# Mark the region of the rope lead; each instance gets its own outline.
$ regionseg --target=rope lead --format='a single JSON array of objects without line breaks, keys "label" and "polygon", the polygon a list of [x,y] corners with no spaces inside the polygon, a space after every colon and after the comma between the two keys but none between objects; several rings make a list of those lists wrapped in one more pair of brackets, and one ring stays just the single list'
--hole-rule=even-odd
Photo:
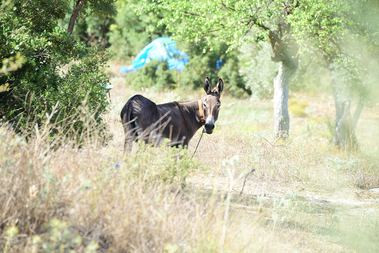
[{"label": "rope lead", "polygon": [[204,133],[204,128],[203,130],[200,137],[195,149],[193,154],[191,158],[192,160],[193,158],[196,153],[199,146],[199,145]]}]

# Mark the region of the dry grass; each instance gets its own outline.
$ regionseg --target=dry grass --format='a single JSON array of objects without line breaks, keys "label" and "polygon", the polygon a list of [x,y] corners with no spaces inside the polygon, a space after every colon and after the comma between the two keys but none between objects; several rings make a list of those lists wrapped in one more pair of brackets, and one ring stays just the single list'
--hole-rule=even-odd
[{"label": "dry grass", "polygon": [[[160,251],[169,244],[178,245],[184,250],[189,251],[207,227],[206,222],[214,216],[212,207],[208,208],[209,203],[204,203],[180,192],[180,186],[184,176],[197,165],[187,158],[183,151],[168,149],[153,149],[149,147],[140,147],[139,151],[133,155],[124,158],[121,151],[112,148],[104,154],[105,148],[88,145],[79,149],[68,146],[52,151],[40,140],[32,140],[28,143],[2,127],[0,133],[1,144],[0,148],[1,166],[1,189],[0,200],[3,204],[0,210],[1,229],[4,233],[0,244],[2,249],[11,252],[30,252],[33,248],[47,252],[73,249],[83,253],[91,241],[96,242],[100,249],[106,249],[110,252],[123,252],[127,251],[142,252]],[[66,233],[75,233],[75,237],[65,237]],[[17,232],[9,233],[17,226]],[[77,236],[80,243],[74,240]],[[11,236],[6,236],[8,232]]]},{"label": "dry grass", "polygon": [[[199,135],[195,136],[188,151],[161,147],[157,149],[137,144],[132,154],[123,155],[123,133],[119,117],[119,113],[128,96],[135,92],[125,89],[122,78],[114,78],[114,88],[111,95],[112,105],[106,119],[113,139],[107,146],[103,146],[90,134],[80,148],[65,141],[58,149],[48,139],[49,124],[33,133],[28,141],[4,127],[0,128],[0,252],[231,252],[344,252],[348,251],[374,252],[378,250],[378,196],[366,190],[379,186],[379,161],[375,155],[376,143],[367,132],[358,135],[361,141],[361,153],[353,154],[340,153],[330,145],[326,121],[333,113],[327,107],[326,98],[314,97],[308,99],[307,118],[293,116],[291,138],[287,143],[274,142],[271,137],[271,101],[236,100],[225,96],[215,134],[205,136],[194,159],[189,159]],[[156,93],[148,90],[143,93],[159,102],[183,98],[197,98],[201,93],[192,93],[188,96],[181,92]],[[378,129],[373,122],[377,123],[378,119],[372,112],[375,108],[370,108],[363,116],[359,131],[370,131],[376,133]],[[240,194],[246,173],[255,169],[246,180],[244,191]],[[182,190],[182,183],[187,177],[187,187]]]}]

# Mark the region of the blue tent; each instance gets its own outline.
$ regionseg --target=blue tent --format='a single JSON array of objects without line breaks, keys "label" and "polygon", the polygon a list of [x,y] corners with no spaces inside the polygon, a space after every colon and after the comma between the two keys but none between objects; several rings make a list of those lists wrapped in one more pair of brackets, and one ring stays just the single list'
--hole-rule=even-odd
[{"label": "blue tent", "polygon": [[121,67],[120,72],[125,73],[131,72],[141,68],[151,61],[166,61],[169,69],[174,69],[180,71],[184,69],[186,64],[189,62],[189,58],[187,54],[177,49],[175,41],[170,38],[166,37],[162,37],[154,40],[144,48],[142,50],[136,57],[133,61],[131,66],[125,66]]}]

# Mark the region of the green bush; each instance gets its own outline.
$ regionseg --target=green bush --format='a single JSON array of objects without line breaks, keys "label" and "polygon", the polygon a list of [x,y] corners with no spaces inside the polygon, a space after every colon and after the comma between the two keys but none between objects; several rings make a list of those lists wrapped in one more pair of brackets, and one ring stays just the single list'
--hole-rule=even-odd
[{"label": "green bush", "polygon": [[[154,61],[149,63],[143,68],[135,72],[126,74],[126,79],[127,85],[130,85],[136,88],[144,88],[151,87],[159,89],[170,89],[180,87],[199,88],[203,86],[205,77],[210,77],[215,83],[218,77],[223,78],[226,84],[226,92],[234,96],[240,97],[252,94],[251,93],[250,89],[245,87],[245,82],[239,72],[239,62],[237,57],[233,54],[221,57],[218,55],[222,55],[221,51],[214,51],[203,54],[202,53],[196,54],[196,50],[193,50],[194,54],[190,58],[189,63],[183,71],[179,72],[175,70],[169,70],[167,63]],[[216,61],[219,59],[224,59],[224,64],[220,70],[216,69]]]},{"label": "green bush", "polygon": [[109,40],[109,36],[110,28],[114,21],[110,13],[109,16],[89,16],[78,20],[78,22],[73,33],[73,34],[77,39],[82,41],[88,45],[92,46],[96,46],[104,48],[108,48],[110,45]]},{"label": "green bush", "polygon": [[200,56],[194,56],[186,67],[181,73],[175,70],[169,70],[167,63],[154,61],[149,63],[143,68],[135,72],[129,73],[126,76],[126,84],[138,89],[139,88],[171,89],[181,87],[199,88],[203,86],[205,77],[209,76],[215,83],[218,77],[222,77],[227,85],[226,86],[226,92],[233,96],[240,97],[250,95],[251,91],[246,87],[242,77],[238,71],[238,61],[236,57],[230,57],[220,70],[216,70],[215,66],[212,66],[213,61],[211,55],[204,55]]},{"label": "green bush", "polygon": [[7,89],[0,93],[0,120],[11,123],[17,131],[24,131],[31,127],[42,124],[46,119],[46,114],[56,110],[55,114],[51,116],[50,121],[57,127],[67,123],[67,119],[72,121],[72,125],[63,131],[66,135],[74,133],[80,135],[85,129],[84,117],[73,117],[85,110],[87,119],[91,118],[99,127],[104,128],[101,116],[106,109],[108,102],[104,85],[108,80],[103,70],[106,59],[105,55],[100,53],[96,48],[90,48],[68,35],[64,28],[59,25],[59,21],[63,19],[67,11],[68,3],[64,1],[57,1],[53,4],[46,0],[39,0],[27,5],[21,1],[15,1],[3,8],[0,18],[0,59],[7,59],[20,54],[23,59],[23,64],[16,69],[7,73],[0,73],[0,85],[7,84]]},{"label": "green bush", "polygon": [[206,46],[201,43],[197,44],[188,44],[183,46],[184,50],[189,54],[190,59],[189,63],[180,75],[180,85],[188,87],[196,88],[203,87],[205,78],[207,75],[212,80],[216,80],[217,76],[216,61],[223,56],[221,52],[225,47],[218,50],[206,51],[208,52],[203,51]]},{"label": "green bush", "polygon": [[126,81],[127,85],[130,85],[135,88],[148,88],[167,89],[171,89],[175,87],[176,83],[175,79],[176,71],[174,70],[169,70],[166,62],[160,62],[152,61],[143,68],[131,73],[126,74]]},{"label": "green bush", "polygon": [[232,55],[232,56],[228,58],[226,62],[222,67],[219,72],[218,75],[223,78],[224,82],[228,85],[225,86],[226,91],[230,94],[236,97],[242,97],[252,95],[252,92],[250,88],[246,86],[245,79],[244,81],[243,77],[239,71],[240,67],[240,63],[238,59],[235,55]]},{"label": "green bush", "polygon": [[[190,45],[186,51],[190,53],[190,60],[183,72],[179,74],[179,85],[189,87],[198,88],[203,86],[206,75],[216,82],[217,78],[222,77],[226,85],[225,86],[225,91],[230,95],[238,97],[249,95],[251,95],[250,89],[246,87],[245,82],[239,71],[239,61],[236,56],[236,52],[232,52],[226,53],[227,48],[226,45],[221,44],[219,47],[211,51],[203,53],[203,47],[199,45]],[[216,62],[220,60],[222,61],[222,65],[220,69],[216,69]]]}]

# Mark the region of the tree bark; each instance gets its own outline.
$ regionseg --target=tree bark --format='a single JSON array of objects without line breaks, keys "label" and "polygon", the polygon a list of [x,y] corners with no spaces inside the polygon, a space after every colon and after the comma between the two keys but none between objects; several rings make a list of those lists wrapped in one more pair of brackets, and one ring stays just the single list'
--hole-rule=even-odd
[{"label": "tree bark", "polygon": [[348,151],[353,151],[358,149],[358,142],[356,136],[355,131],[359,118],[364,106],[362,97],[360,97],[353,116],[352,116],[351,112],[352,102],[352,98],[342,94],[342,88],[337,85],[337,80],[333,80],[333,92],[335,103],[336,118],[335,122],[334,135],[333,139],[336,146],[340,149]]},{"label": "tree bark", "polygon": [[67,30],[68,33],[71,34],[72,34],[76,21],[82,8],[83,7],[86,0],[77,0],[70,18],[69,24]]},{"label": "tree bark", "polygon": [[290,81],[297,68],[298,63],[297,54],[298,49],[296,43],[291,36],[288,28],[286,24],[279,25],[278,31],[274,32],[270,31],[269,38],[273,53],[272,60],[279,63],[279,67],[277,75],[274,79],[274,136],[278,139],[285,139],[289,137],[290,120],[288,110],[289,86]]},{"label": "tree bark", "polygon": [[286,139],[289,135],[290,121],[288,110],[289,83],[291,78],[293,74],[293,70],[291,66],[289,66],[282,60],[279,64],[279,68],[278,73],[274,80],[274,133],[276,138]]}]

